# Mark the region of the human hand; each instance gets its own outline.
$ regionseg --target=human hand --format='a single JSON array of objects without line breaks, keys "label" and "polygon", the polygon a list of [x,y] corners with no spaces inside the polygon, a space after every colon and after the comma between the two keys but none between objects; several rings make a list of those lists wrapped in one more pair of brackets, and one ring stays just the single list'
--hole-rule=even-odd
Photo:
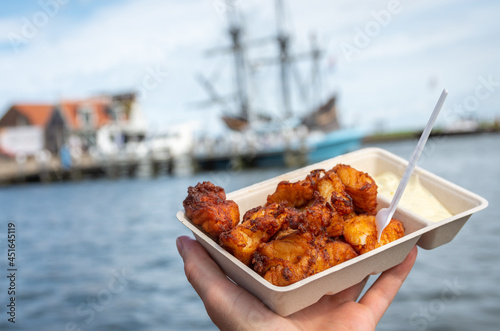
[{"label": "human hand", "polygon": [[230,281],[199,243],[188,237],[182,236],[177,239],[177,248],[184,262],[184,267],[187,278],[202,300],[211,319],[221,330],[370,330],[374,330],[377,324],[391,303],[413,266],[417,255],[417,250],[415,246],[402,263],[382,273],[361,299],[357,300],[365,285],[368,277],[362,282],[334,295],[325,295],[316,303],[287,317],[283,317],[272,312],[258,299],[242,288]]}]

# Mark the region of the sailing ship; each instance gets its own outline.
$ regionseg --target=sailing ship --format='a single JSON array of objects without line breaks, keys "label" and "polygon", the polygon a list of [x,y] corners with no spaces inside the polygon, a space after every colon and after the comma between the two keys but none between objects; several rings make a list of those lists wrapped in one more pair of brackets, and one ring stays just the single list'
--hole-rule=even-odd
[{"label": "sailing ship", "polygon": [[233,101],[234,106],[230,107],[229,102],[218,93],[212,83],[202,75],[197,75],[199,81],[211,97],[211,101],[223,107],[224,111],[221,118],[228,130],[224,139],[199,139],[194,148],[193,156],[198,166],[204,169],[228,167],[228,163],[232,166],[299,166],[316,162],[357,149],[360,145],[363,135],[359,130],[343,128],[339,122],[336,105],[336,94],[330,95],[323,103],[316,101],[313,109],[300,116],[296,115],[293,109],[291,81],[294,63],[305,58],[311,61],[313,76],[311,80],[316,82],[308,86],[318,89],[313,94],[319,95],[320,61],[323,55],[314,38],[310,52],[294,55],[291,50],[291,36],[285,28],[283,0],[275,0],[277,28],[277,34],[270,38],[262,38],[266,42],[271,41],[278,46],[278,56],[268,61],[279,66],[279,81],[282,109],[281,116],[257,111],[249,95],[249,66],[253,63],[247,54],[248,45],[259,43],[254,41],[250,43],[246,40],[241,15],[233,1],[226,0],[226,10],[228,25],[227,33],[231,42],[230,46],[211,50],[206,53],[211,55],[222,52],[231,53],[233,60],[233,77],[236,90]]}]

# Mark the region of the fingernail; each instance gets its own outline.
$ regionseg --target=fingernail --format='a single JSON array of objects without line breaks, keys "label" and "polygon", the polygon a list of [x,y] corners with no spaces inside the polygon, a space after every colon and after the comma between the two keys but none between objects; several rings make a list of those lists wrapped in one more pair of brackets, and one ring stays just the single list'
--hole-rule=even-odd
[{"label": "fingernail", "polygon": [[182,258],[183,254],[183,245],[182,241],[180,237],[179,236],[176,240],[176,244],[178,251]]}]

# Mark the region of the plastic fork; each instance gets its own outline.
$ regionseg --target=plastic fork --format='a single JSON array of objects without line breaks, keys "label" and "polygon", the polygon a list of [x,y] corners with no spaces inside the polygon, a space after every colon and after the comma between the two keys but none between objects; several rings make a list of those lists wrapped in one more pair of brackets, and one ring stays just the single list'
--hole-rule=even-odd
[{"label": "plastic fork", "polygon": [[376,215],[376,225],[378,236],[378,241],[380,242],[381,235],[383,231],[392,218],[405,189],[427,141],[431,131],[448,94],[448,92],[445,88],[442,92],[440,97],[428,122],[423,131],[403,176],[388,208],[381,208]]}]

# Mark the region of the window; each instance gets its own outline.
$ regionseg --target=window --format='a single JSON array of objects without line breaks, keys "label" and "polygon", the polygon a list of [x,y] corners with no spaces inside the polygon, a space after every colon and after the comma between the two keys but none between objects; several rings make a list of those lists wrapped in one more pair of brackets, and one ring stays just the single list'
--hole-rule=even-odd
[{"label": "window", "polygon": [[80,107],[78,110],[78,116],[80,124],[83,129],[87,129],[94,128],[95,126],[94,119],[94,115],[92,109],[92,108],[86,106],[84,107]]},{"label": "window", "polygon": [[16,125],[19,126],[28,126],[29,124],[29,122],[27,118],[23,115],[18,115],[16,118]]}]

